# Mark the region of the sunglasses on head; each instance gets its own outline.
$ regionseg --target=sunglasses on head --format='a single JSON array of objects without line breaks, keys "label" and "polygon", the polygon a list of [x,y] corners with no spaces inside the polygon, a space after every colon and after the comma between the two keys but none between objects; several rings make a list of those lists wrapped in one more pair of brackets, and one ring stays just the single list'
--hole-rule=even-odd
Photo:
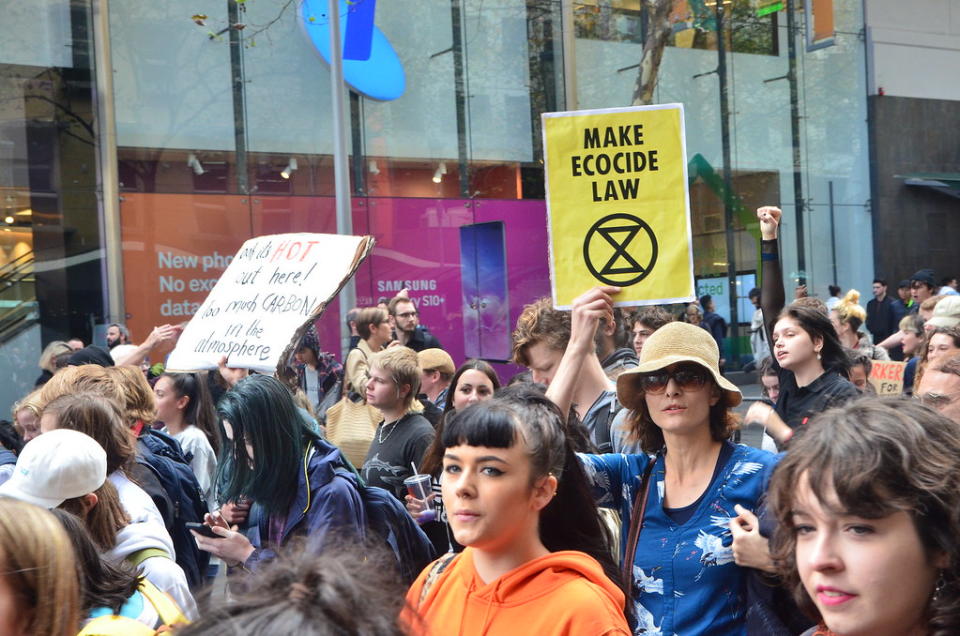
[{"label": "sunglasses on head", "polygon": [[665,392],[671,377],[682,391],[693,391],[702,388],[710,378],[710,373],[700,365],[694,364],[682,364],[672,370],[664,369],[649,373],[640,375],[639,382],[640,389],[646,393],[656,394]]}]

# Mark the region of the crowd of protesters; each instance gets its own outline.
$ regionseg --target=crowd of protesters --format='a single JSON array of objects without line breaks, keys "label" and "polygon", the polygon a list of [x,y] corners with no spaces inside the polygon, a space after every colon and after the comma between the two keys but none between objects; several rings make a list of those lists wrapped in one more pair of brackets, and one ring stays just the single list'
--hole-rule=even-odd
[{"label": "crowd of protesters", "polygon": [[[174,343],[181,328],[164,324],[137,346],[124,325],[110,324],[104,348],[71,338],[44,347],[36,389],[18,401],[0,429],[0,634],[185,634],[606,634],[891,636],[960,634],[960,300],[954,280],[920,269],[889,295],[887,280],[877,278],[865,309],[857,291],[832,286],[826,303],[797,287],[788,303],[779,253],[780,209],[759,208],[761,287],[748,292],[750,354],[739,359],[711,296],[684,305],[615,308],[619,287],[586,289],[567,312],[540,298],[525,307],[513,328],[513,362],[527,370],[506,379],[486,360],[455,360],[420,321],[416,302],[405,293],[347,314],[352,346],[342,361],[322,349],[315,324],[307,327],[286,368],[274,377],[230,367],[226,358],[212,371],[180,374],[146,362],[159,345]],[[877,397],[870,380],[873,364],[904,362],[903,398]],[[751,370],[763,396],[748,405],[726,368]]]}]

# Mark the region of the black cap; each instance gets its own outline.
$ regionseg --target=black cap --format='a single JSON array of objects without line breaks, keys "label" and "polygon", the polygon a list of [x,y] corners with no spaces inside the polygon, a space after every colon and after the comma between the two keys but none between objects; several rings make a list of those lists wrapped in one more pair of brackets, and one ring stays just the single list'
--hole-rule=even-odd
[{"label": "black cap", "polygon": [[114,362],[108,350],[103,347],[96,345],[88,345],[88,346],[74,353],[69,359],[68,366],[78,366],[88,364],[93,364],[105,367],[109,367],[114,366]]},{"label": "black cap", "polygon": [[916,281],[926,284],[931,287],[935,287],[935,279],[933,269],[921,269],[911,276],[911,282]]},{"label": "black cap", "polygon": [[911,284],[909,279],[904,279],[899,282],[898,287],[899,288],[908,288],[912,285]]}]

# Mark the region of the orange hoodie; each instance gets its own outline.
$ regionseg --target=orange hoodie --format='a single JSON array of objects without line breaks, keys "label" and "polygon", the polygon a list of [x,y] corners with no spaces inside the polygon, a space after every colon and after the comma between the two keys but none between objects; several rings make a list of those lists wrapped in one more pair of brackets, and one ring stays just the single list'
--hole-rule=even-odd
[{"label": "orange hoodie", "polygon": [[[598,562],[587,554],[575,551],[554,552],[526,563],[490,583],[484,583],[476,572],[473,562],[473,549],[468,547],[451,562],[430,588],[424,602],[420,604],[421,591],[431,567],[425,568],[407,593],[408,611],[403,621],[416,634],[444,635],[507,634],[594,636],[630,634],[623,612],[624,593],[607,578]],[[415,612],[421,617],[409,615]]]}]

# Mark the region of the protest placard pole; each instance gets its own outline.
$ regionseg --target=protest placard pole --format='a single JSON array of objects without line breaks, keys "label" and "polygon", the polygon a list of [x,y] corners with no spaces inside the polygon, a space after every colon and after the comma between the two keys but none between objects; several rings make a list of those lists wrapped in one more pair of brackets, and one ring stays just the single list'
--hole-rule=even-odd
[{"label": "protest placard pole", "polygon": [[[347,146],[347,123],[346,92],[343,77],[343,65],[339,8],[339,0],[328,0],[328,14],[330,22],[330,52],[332,109],[334,142],[334,167],[337,220],[337,233],[343,235],[353,235],[351,196],[349,186],[349,170]],[[345,356],[348,349],[351,335],[346,323],[346,314],[355,304],[356,293],[352,277],[339,293],[339,306],[341,337],[341,355]]]}]

